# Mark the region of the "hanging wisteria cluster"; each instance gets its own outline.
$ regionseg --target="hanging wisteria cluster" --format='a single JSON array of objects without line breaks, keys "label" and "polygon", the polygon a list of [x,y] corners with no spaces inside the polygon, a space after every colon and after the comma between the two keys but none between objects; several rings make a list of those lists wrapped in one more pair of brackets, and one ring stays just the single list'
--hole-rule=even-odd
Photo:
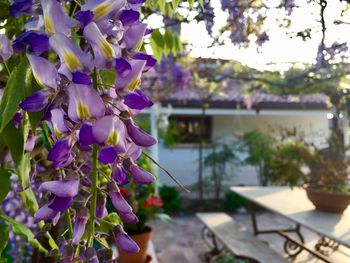
[{"label": "hanging wisteria cluster", "polygon": [[[93,248],[94,240],[99,236],[109,233],[96,233],[96,225],[100,224],[107,215],[106,204],[106,194],[110,198],[123,224],[135,224],[138,220],[131,208],[120,193],[119,185],[127,184],[130,179],[139,184],[150,184],[156,179],[152,174],[138,166],[137,161],[144,148],[154,145],[156,140],[139,128],[132,118],[142,110],[153,104],[140,88],[140,77],[157,62],[151,56],[141,51],[144,37],[150,33],[146,24],[140,22],[140,9],[145,0],[87,0],[87,2],[50,0],[15,0],[11,6],[10,13],[16,18],[24,16],[26,20],[24,32],[16,38],[10,39],[5,35],[0,35],[0,63],[8,60],[14,52],[20,53],[23,59],[28,59],[34,79],[40,88],[23,99],[11,125],[18,126],[28,113],[42,112],[43,116],[37,128],[41,131],[40,139],[32,129],[29,133],[27,145],[32,151],[36,143],[44,141],[47,151],[45,158],[49,161],[50,173],[41,172],[37,164],[31,176],[31,186],[41,197],[39,203],[40,207],[34,216],[34,223],[49,222],[54,225],[63,220],[68,230],[66,237],[59,245],[60,259],[64,262],[74,262],[79,259],[93,262],[115,262],[107,248],[97,252]],[[116,245],[121,251],[135,253],[140,249],[123,229],[122,223],[109,222]],[[108,84],[104,82],[106,75],[113,76],[114,81]]]}]

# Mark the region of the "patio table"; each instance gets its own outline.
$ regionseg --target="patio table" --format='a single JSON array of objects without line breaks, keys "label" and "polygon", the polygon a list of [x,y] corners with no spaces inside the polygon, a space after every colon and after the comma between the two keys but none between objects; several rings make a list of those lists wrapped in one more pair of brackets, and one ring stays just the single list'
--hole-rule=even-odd
[{"label": "patio table", "polygon": [[[328,258],[322,252],[322,247],[329,247],[336,250],[340,244],[350,248],[350,206],[345,210],[343,214],[338,214],[316,211],[313,205],[308,199],[305,190],[301,188],[277,187],[230,187],[233,192],[243,197],[249,201],[254,233],[255,235],[276,233],[285,238],[284,250],[292,258],[297,256],[302,250],[306,250],[313,255],[326,262],[330,262]],[[295,228],[283,229],[259,230],[254,207],[257,205],[282,216],[292,221],[296,224]],[[305,246],[303,237],[300,231],[300,227],[304,227],[320,235],[321,239],[317,243],[314,250]],[[290,235],[291,231],[297,235],[298,240]]]}]

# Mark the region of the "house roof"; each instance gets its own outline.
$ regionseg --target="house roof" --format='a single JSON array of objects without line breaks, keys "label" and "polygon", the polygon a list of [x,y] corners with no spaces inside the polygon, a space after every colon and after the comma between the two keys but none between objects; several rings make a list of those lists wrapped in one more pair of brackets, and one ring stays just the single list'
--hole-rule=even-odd
[{"label": "house roof", "polygon": [[258,92],[248,95],[228,87],[218,93],[203,99],[202,100],[198,94],[198,90],[194,89],[190,90],[191,89],[186,90],[185,95],[178,92],[169,94],[162,101],[162,105],[170,104],[175,107],[187,107],[191,108],[196,107],[201,107],[204,101],[207,105],[207,107],[216,108],[225,108],[256,109],[256,110],[263,109],[301,109],[324,110],[328,108],[329,102],[328,104],[329,99],[327,95],[319,93],[317,94],[289,95],[281,96],[264,92]]}]

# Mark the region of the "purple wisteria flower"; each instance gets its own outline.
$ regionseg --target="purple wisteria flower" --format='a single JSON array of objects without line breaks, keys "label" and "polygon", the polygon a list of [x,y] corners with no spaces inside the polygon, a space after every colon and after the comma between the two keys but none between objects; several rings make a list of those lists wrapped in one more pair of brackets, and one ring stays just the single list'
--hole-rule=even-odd
[{"label": "purple wisteria flower", "polygon": [[12,46],[8,38],[5,34],[0,34],[0,62],[2,62],[7,60],[12,56],[13,50]]},{"label": "purple wisteria flower", "polygon": [[[108,249],[94,250],[94,242],[104,235],[96,230],[97,226],[109,219],[106,207],[107,198],[110,198],[120,220],[126,224],[135,224],[139,221],[131,206],[121,193],[119,186],[128,184],[129,180],[139,184],[150,184],[156,179],[153,175],[140,167],[137,162],[144,149],[155,144],[157,140],[139,128],[132,118],[143,109],[151,107],[154,103],[141,89],[142,75],[155,65],[156,60],[141,49],[145,35],[152,31],[140,19],[140,8],[145,0],[87,0],[80,4],[73,1],[47,0],[12,0],[10,13],[24,23],[13,35],[7,32],[13,42],[5,35],[0,35],[0,63],[9,60],[11,67],[18,61],[11,61],[12,57],[29,61],[30,71],[38,85],[34,85],[35,90],[25,96],[11,117],[12,124],[20,131],[30,119],[31,129],[26,131],[25,149],[33,167],[27,189],[36,191],[42,199],[38,201],[40,207],[35,213],[34,222],[50,222],[55,226],[60,220],[60,229],[67,227],[62,235],[63,241],[58,244],[59,251],[58,262],[98,262],[99,258],[111,263],[116,260]],[[115,236],[116,244],[121,251],[135,253],[139,251],[137,244],[128,236],[120,225],[115,226],[116,222],[110,222],[109,227]],[[66,219],[72,217],[72,224],[67,224]],[[13,52],[22,53],[12,56]]]},{"label": "purple wisteria flower", "polygon": [[132,240],[126,233],[120,225],[117,225],[113,230],[116,240],[116,244],[119,249],[124,252],[129,253],[137,253],[139,250],[139,248],[135,241]]}]

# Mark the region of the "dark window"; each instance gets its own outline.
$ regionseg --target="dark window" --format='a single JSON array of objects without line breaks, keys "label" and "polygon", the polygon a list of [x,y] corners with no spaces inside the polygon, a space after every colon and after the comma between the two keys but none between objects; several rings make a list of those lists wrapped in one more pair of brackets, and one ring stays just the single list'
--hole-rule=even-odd
[{"label": "dark window", "polygon": [[[200,137],[200,132],[201,116],[179,116],[170,116],[169,121],[170,125],[169,126],[169,131],[171,131],[175,143],[199,143]],[[212,122],[212,118],[209,116],[204,116],[204,125],[202,134],[203,138],[203,142],[209,143],[211,138]]]}]

